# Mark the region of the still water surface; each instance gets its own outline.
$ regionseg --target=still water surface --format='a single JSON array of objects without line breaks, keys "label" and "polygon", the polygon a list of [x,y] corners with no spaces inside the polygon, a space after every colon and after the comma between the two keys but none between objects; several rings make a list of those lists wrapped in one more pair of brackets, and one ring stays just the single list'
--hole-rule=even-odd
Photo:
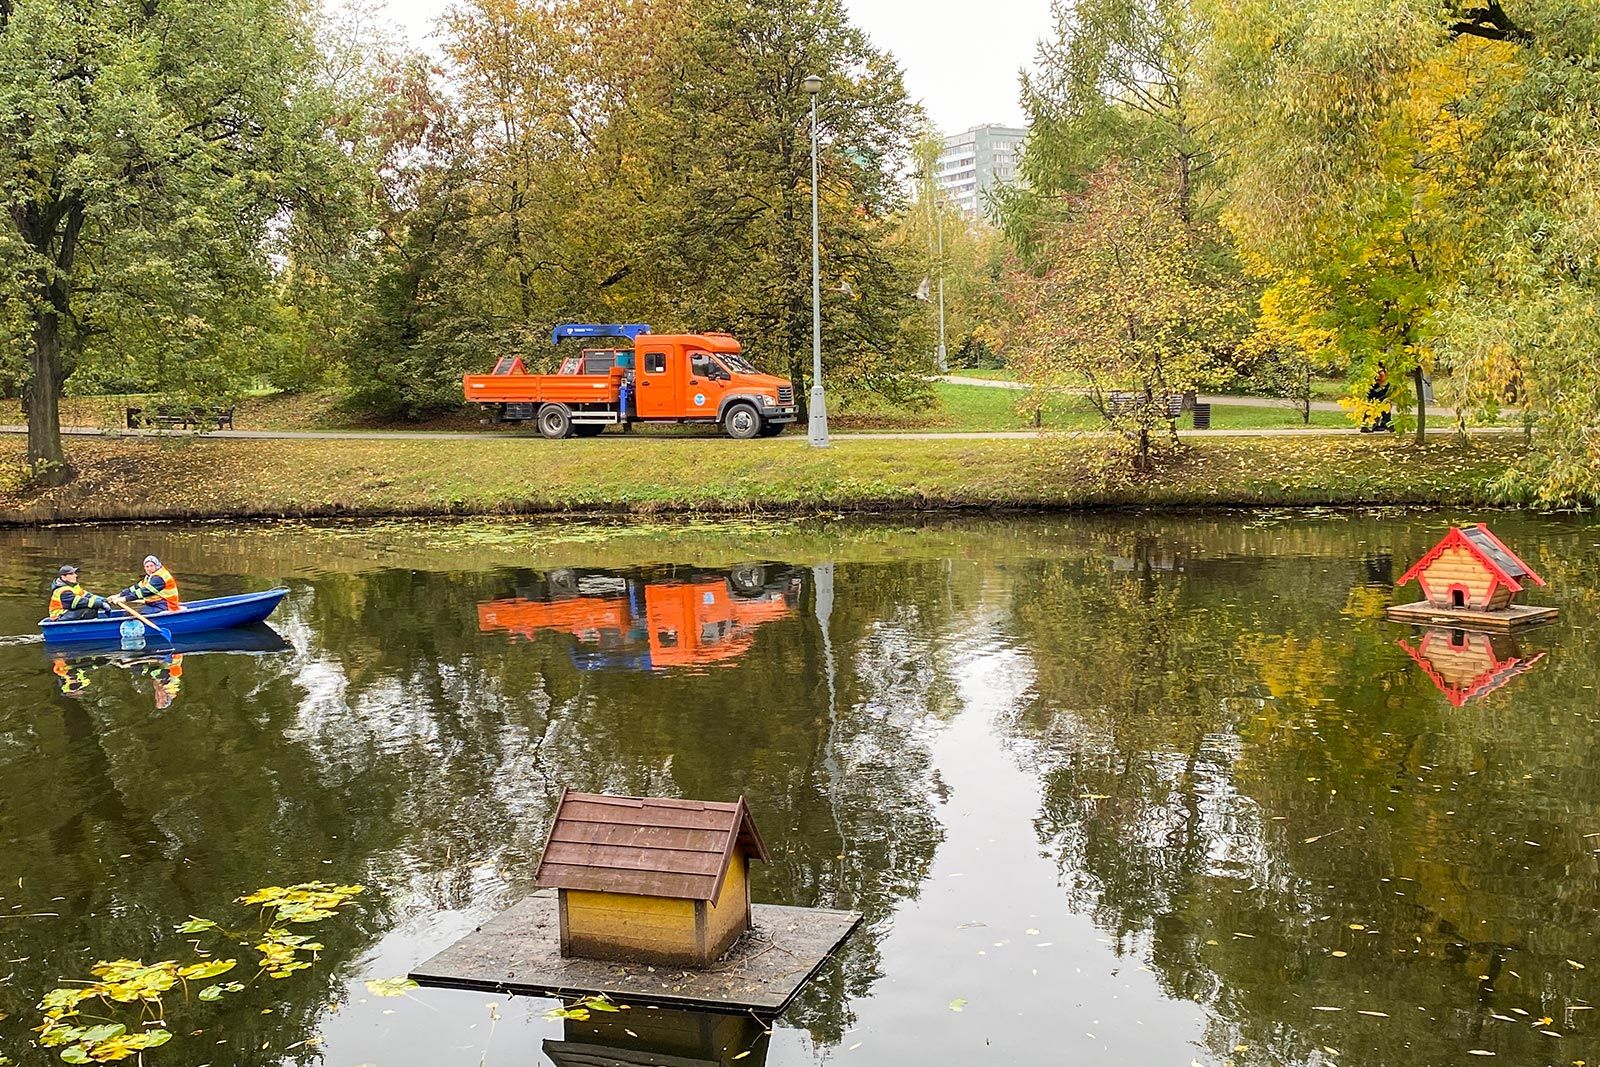
[{"label": "still water surface", "polygon": [[[1600,1064],[1600,878],[1599,525],[1499,516],[1495,530],[1548,578],[1560,623],[1513,639],[1419,631],[1383,620],[1383,605],[1417,595],[1392,583],[1457,515],[1372,515],[628,528],[423,524],[55,530],[0,533],[0,634],[30,634],[57,563],[71,559],[98,592],[126,585],[147,550],[169,561],[189,598],[288,585],[271,630],[176,658],[136,653],[55,659],[36,643],[0,644],[0,1061],[57,1062],[28,1042],[40,995],[105,958],[173,959],[185,946],[172,927],[260,886],[318,879],[368,885],[360,904],[316,928],[327,948],[312,968],[214,1005],[166,998],[173,1042],[146,1055],[148,1064],[505,1065],[596,1063],[857,1064]],[[424,989],[396,999],[371,995],[364,980],[400,975],[528,891],[553,802],[564,787],[749,801],[774,857],[753,882],[757,901],[858,909],[867,923],[768,1035],[751,1021],[644,1011],[582,1023],[548,1019],[551,1001]]]}]

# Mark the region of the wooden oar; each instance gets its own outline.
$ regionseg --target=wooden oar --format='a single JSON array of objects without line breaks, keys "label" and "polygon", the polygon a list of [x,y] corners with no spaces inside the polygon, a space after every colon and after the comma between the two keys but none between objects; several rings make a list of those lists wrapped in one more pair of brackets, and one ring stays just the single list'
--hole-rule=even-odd
[{"label": "wooden oar", "polygon": [[142,623],[162,636],[167,641],[172,641],[172,634],[166,629],[156,624],[125,601],[119,601],[116,605]]}]

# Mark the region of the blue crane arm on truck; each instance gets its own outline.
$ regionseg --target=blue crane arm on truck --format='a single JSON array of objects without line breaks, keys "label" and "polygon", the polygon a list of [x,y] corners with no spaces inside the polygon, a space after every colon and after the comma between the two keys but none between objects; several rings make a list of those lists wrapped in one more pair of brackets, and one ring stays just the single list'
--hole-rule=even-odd
[{"label": "blue crane arm on truck", "polygon": [[647,324],[596,324],[570,323],[555,326],[552,331],[552,345],[558,345],[563,339],[580,338],[625,338],[631,342],[635,342],[639,335],[651,332],[651,327]]}]

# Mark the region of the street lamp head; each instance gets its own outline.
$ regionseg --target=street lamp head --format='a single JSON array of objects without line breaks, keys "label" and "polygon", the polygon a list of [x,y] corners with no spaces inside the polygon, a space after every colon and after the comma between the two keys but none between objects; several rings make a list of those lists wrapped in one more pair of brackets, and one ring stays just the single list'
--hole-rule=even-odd
[{"label": "street lamp head", "polygon": [[822,86],[822,79],[816,75],[809,75],[804,78],[802,85],[805,91],[809,94],[814,96],[819,93]]}]

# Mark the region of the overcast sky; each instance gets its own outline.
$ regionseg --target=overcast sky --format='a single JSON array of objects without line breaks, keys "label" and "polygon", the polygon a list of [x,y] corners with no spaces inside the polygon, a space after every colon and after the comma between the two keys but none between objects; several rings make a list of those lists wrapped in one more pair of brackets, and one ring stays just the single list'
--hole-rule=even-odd
[{"label": "overcast sky", "polygon": [[[936,125],[946,133],[989,122],[1017,124],[1022,116],[1018,98],[1018,70],[1032,61],[1035,44],[1050,28],[1049,0],[846,0],[854,20],[882,47],[893,53],[902,65],[909,93],[922,101]],[[388,0],[389,13],[420,42],[427,33],[432,20],[447,6],[448,0]]]}]

